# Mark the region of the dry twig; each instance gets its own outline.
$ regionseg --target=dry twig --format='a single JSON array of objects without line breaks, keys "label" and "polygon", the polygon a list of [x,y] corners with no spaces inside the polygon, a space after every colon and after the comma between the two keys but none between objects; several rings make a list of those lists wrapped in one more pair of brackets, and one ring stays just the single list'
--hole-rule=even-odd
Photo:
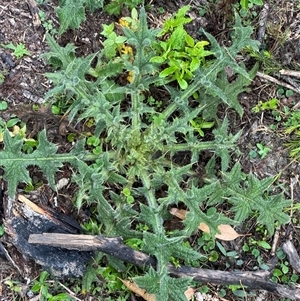
[{"label": "dry twig", "polygon": [[[151,266],[156,267],[156,259],[144,253],[134,250],[123,244],[121,238],[109,238],[100,236],[86,235],[78,235],[55,233],[45,233],[41,234],[30,234],[28,243],[52,246],[72,250],[88,251],[97,250],[105,253],[127,262],[134,264],[140,267]],[[300,300],[300,289],[296,289],[270,281],[271,271],[255,271],[251,272],[237,271],[220,271],[184,266],[176,267],[169,263],[168,268],[170,275],[177,277],[192,277],[194,281],[219,284],[225,285],[230,284],[241,284],[251,289],[266,290],[286,298],[294,300]]]},{"label": "dry twig", "polygon": [[298,78],[300,78],[300,73],[299,71],[289,70],[283,69],[278,72],[282,75],[286,75]]},{"label": "dry twig", "polygon": [[291,85],[284,82],[280,81],[273,77],[262,73],[261,72],[257,72],[257,75],[261,78],[267,81],[269,81],[278,85],[282,86],[295,92],[299,94],[300,94],[300,90],[299,90],[296,88],[292,86]]}]

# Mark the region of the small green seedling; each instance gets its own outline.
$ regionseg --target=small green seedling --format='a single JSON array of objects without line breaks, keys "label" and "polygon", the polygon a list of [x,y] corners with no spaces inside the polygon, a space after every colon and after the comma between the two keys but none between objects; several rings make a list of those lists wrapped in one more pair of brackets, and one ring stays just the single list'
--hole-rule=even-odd
[{"label": "small green seedling", "polygon": [[244,286],[238,285],[230,285],[227,287],[231,290],[234,295],[240,298],[244,298],[247,297],[247,294],[243,287]]},{"label": "small green seedling", "polygon": [[93,147],[93,148],[92,152],[96,155],[98,155],[102,152],[102,148],[100,139],[99,138],[95,136],[92,136],[87,139],[87,145]]},{"label": "small green seedling", "polygon": [[[32,138],[27,138],[26,133],[26,124],[22,122],[21,121],[20,119],[16,117],[12,117],[8,121],[4,122],[6,121],[0,119],[0,142],[3,142],[4,133],[5,129],[9,129],[10,136],[14,137],[17,136],[21,139],[23,140],[22,150],[26,153],[28,154],[32,153],[34,149],[38,146],[38,141]],[[7,105],[5,101],[1,102],[0,103],[0,111],[5,109]],[[1,108],[2,105],[2,109]]]},{"label": "small green seedling", "polygon": [[40,274],[40,275],[39,279],[34,281],[34,284],[31,290],[34,293],[38,293],[40,297],[39,300],[44,300],[55,301],[64,300],[69,301],[74,300],[66,293],[62,292],[55,295],[51,295],[50,291],[52,287],[51,281],[48,280],[49,275],[50,276],[48,272],[44,271]]},{"label": "small green seedling", "polygon": [[204,133],[203,129],[210,129],[214,126],[214,122],[205,121],[203,118],[195,118],[195,119],[190,121],[191,125],[194,127],[195,131],[197,131],[201,137],[204,137]]},{"label": "small green seedling", "polygon": [[42,25],[46,31],[47,32],[48,32],[52,35],[54,35],[58,33],[57,29],[54,27],[53,22],[52,20],[47,20],[47,17],[45,12],[41,10],[40,10],[38,14],[40,18]]},{"label": "small green seedling", "polygon": [[22,43],[17,44],[16,46],[12,43],[8,43],[10,44],[1,44],[2,47],[6,49],[10,49],[13,50],[13,54],[17,59],[21,59],[22,57],[26,55],[30,55],[30,52],[26,49],[24,44]]},{"label": "small green seedling", "polygon": [[249,243],[245,242],[242,248],[242,250],[246,253],[251,253],[251,255],[255,257],[257,263],[258,264],[252,268],[255,270],[260,269],[265,270],[269,269],[268,265],[264,263],[261,253],[261,249],[268,250],[272,249],[271,248],[271,247],[266,241],[262,240],[257,241],[253,239],[249,238]]},{"label": "small green seedling", "polygon": [[113,15],[120,15],[123,6],[131,10],[139,6],[139,4],[143,4],[143,0],[115,0],[113,1],[108,1],[108,5],[107,3],[104,7],[104,9],[108,14]]},{"label": "small green seedling", "polygon": [[95,235],[99,235],[103,230],[102,229],[102,225],[98,223],[98,222],[91,219],[89,221],[81,226],[83,229],[84,230],[91,234]]},{"label": "small green seedling", "polygon": [[137,12],[136,8],[133,8],[131,12],[131,17],[122,17],[119,21],[119,22],[122,26],[130,28],[135,31],[140,27],[140,25],[138,17],[138,10]]},{"label": "small green seedling", "polygon": [[116,56],[116,53],[121,54],[122,47],[125,42],[128,39],[124,36],[118,36],[114,30],[114,23],[109,24],[111,25],[102,24],[103,30],[101,33],[107,39],[103,42],[104,50],[104,54],[107,59],[110,59]]},{"label": "small green seedling", "polygon": [[[266,50],[262,50],[258,51],[253,49],[250,47],[245,47],[244,51],[246,51],[250,56],[252,58],[257,62],[259,62],[261,66],[265,73],[269,74],[270,73],[277,72],[281,69],[281,65],[275,59],[271,51]],[[247,19],[247,15],[249,12],[248,10],[244,10],[244,14],[246,14],[243,18]],[[252,14],[252,16],[254,12],[253,10]]]},{"label": "small green seedling", "polygon": [[258,143],[256,144],[257,150],[251,150],[249,153],[250,158],[254,159],[258,157],[258,154],[262,160],[263,159],[267,156],[266,155],[272,150],[269,147],[265,146],[261,143]]},{"label": "small green seedling", "polygon": [[270,148],[266,146],[261,143],[257,143],[256,145],[258,149],[258,154],[260,155],[261,159],[265,158],[266,156],[271,150]]},{"label": "small green seedling", "polygon": [[16,281],[6,280],[5,279],[4,284],[8,286],[10,290],[14,292],[19,293],[22,291],[22,287],[20,282]]},{"label": "small green seedling", "polygon": [[262,112],[260,111],[276,110],[278,107],[278,100],[277,98],[273,98],[265,102],[259,101],[259,103],[251,110],[255,113]]},{"label": "small green seedling", "polygon": [[164,14],[165,13],[165,9],[162,7],[158,7],[157,9],[159,14]]},{"label": "small green seedling", "polygon": [[285,97],[290,97],[294,95],[295,93],[295,92],[289,89],[284,89],[283,87],[279,87],[277,91],[277,95],[282,98]]},{"label": "small green seedling", "polygon": [[8,73],[8,71],[6,70],[2,70],[0,73],[0,85],[4,82],[5,78],[5,77]]},{"label": "small green seedling", "polygon": [[110,266],[106,266],[108,267],[100,267],[98,270],[98,271],[101,275],[107,282],[106,285],[105,285],[109,292],[114,292],[119,291],[122,289],[124,289],[122,281],[120,280],[122,277],[120,273],[112,267]]},{"label": "small green seedling", "polygon": [[202,252],[206,255],[199,260],[205,260],[205,261],[209,260],[211,262],[215,262],[217,261],[219,257],[219,253],[215,250],[215,240],[207,233],[203,233],[203,235],[202,236],[198,238],[197,243],[200,249],[204,251]]},{"label": "small green seedling", "polygon": [[135,250],[141,250],[143,245],[143,240],[138,238],[132,238],[125,240],[125,244]]},{"label": "small green seedling", "polygon": [[153,96],[150,96],[147,100],[148,104],[151,106],[156,108],[157,110],[161,109],[161,108],[163,104],[164,103],[160,100],[156,100]]},{"label": "small green seedling", "polygon": [[272,280],[273,282],[282,283],[288,284],[292,282],[293,283],[297,282],[299,277],[297,274],[293,274],[293,273],[290,269],[288,261],[286,259],[286,255],[282,249],[278,248],[276,252],[277,258],[278,256],[279,261],[273,271]]},{"label": "small green seedling", "polygon": [[170,261],[176,268],[180,268],[180,261],[176,258],[172,256],[171,258],[170,256]]},{"label": "small green seedling", "polygon": [[56,105],[52,105],[51,108],[52,113],[55,115],[59,115],[61,112],[61,111],[60,107]]},{"label": "small green seedling", "polygon": [[122,193],[126,198],[127,203],[132,204],[134,203],[134,198],[131,194],[131,192],[129,188],[125,187],[122,191]]},{"label": "small green seedling", "polygon": [[284,123],[285,131],[286,134],[290,134],[295,131],[299,130],[300,126],[300,111],[294,111],[292,112],[291,112],[286,122]]}]

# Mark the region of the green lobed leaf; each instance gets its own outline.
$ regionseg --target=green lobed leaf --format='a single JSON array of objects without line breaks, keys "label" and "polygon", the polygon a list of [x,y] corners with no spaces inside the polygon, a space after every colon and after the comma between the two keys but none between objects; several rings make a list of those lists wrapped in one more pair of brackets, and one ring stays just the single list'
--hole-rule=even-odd
[{"label": "green lobed leaf", "polygon": [[84,21],[86,20],[84,2],[83,0],[65,0],[63,6],[56,7],[56,11],[58,15],[60,23],[60,26],[58,34],[60,35],[64,33],[69,28],[74,29],[79,28],[80,24]]},{"label": "green lobed leaf", "polygon": [[247,176],[241,172],[241,167],[239,163],[236,163],[230,172],[223,173],[222,181],[218,182],[215,190],[209,197],[208,204],[211,205],[222,202],[226,199],[228,203],[233,204],[231,209],[235,214],[235,221],[239,223],[256,214],[258,215],[257,222],[266,226],[271,236],[274,232],[275,223],[283,224],[287,223],[290,219],[288,215],[282,210],[290,205],[290,201],[284,199],[282,194],[272,195],[270,194],[269,189],[274,180],[272,177],[260,180],[256,178],[251,173]]},{"label": "green lobed leaf", "polygon": [[147,289],[147,293],[155,294],[156,301],[161,301],[172,300],[185,301],[187,300],[184,294],[190,284],[192,279],[189,277],[175,279],[167,275],[163,275],[159,274],[152,268],[150,268],[147,274],[143,276],[135,277],[134,280],[139,287]]},{"label": "green lobed leaf", "polygon": [[30,177],[27,168],[29,166],[38,166],[44,173],[51,187],[55,190],[55,185],[54,176],[64,162],[68,162],[75,163],[79,160],[78,156],[80,157],[79,151],[80,147],[77,148],[69,154],[57,154],[58,147],[54,144],[48,141],[46,135],[46,131],[44,130],[38,135],[38,146],[31,154],[25,154],[21,151],[24,142],[20,136],[11,137],[8,130],[4,130],[4,148],[0,153],[0,164],[4,169],[4,178],[8,183],[8,193],[10,197],[14,197],[19,182],[30,183]]},{"label": "green lobed leaf", "polygon": [[72,43],[68,43],[65,47],[61,47],[50,34],[46,34],[46,40],[48,44],[50,47],[50,51],[46,53],[42,54],[42,57],[46,59],[49,64],[50,64],[55,68],[67,68],[68,65],[74,60],[75,56],[75,51],[76,47]]},{"label": "green lobed leaf", "polygon": [[104,3],[104,0],[85,0],[84,2],[87,8],[92,12],[99,8],[102,8]]}]

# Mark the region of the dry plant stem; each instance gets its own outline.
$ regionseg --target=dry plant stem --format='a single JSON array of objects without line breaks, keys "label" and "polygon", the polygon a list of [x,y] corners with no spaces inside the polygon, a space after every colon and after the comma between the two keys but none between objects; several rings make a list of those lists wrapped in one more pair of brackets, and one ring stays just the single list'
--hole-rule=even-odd
[{"label": "dry plant stem", "polygon": [[277,245],[278,247],[278,243],[280,234],[280,230],[278,229],[276,229],[275,233],[274,233],[272,245],[271,252],[270,251],[271,256],[275,256]]},{"label": "dry plant stem", "polygon": [[298,184],[299,182],[299,175],[295,175],[295,177],[290,178],[290,193],[291,197],[290,198],[292,202],[291,204],[290,217],[292,217],[294,210],[293,212],[294,196],[294,186]]},{"label": "dry plant stem", "polygon": [[299,71],[287,70],[283,69],[278,72],[282,75],[292,76],[293,77],[300,78],[300,73]]},{"label": "dry plant stem", "polygon": [[78,301],[83,301],[75,296],[77,295],[67,287],[60,282],[58,282],[60,286],[61,286],[67,291],[70,296]]},{"label": "dry plant stem", "polygon": [[262,73],[261,72],[257,72],[257,75],[261,78],[267,81],[269,81],[278,85],[282,86],[295,92],[296,93],[300,94],[300,91],[294,87],[284,82],[278,80],[273,77],[270,76]]},{"label": "dry plant stem", "polygon": [[[77,235],[54,233],[45,233],[41,234],[30,234],[28,243],[45,245],[74,250],[88,251],[95,250],[100,251],[113,256],[124,261],[134,264],[140,267],[151,266],[156,267],[156,259],[144,253],[134,250],[123,244],[121,238],[109,238],[100,236],[86,235]],[[244,272],[240,271],[230,271],[232,272],[195,268],[185,266],[181,266],[177,268],[169,263],[168,272],[175,277],[192,277],[194,281],[226,285],[227,284],[241,284],[251,289],[255,289],[266,290],[286,298],[294,300],[300,300],[300,289],[293,289],[287,286],[275,283],[270,281],[271,271]]]},{"label": "dry plant stem", "polygon": [[289,84],[293,86],[293,87],[299,91],[300,91],[300,87],[297,82],[290,77],[286,76],[282,76],[285,81]]},{"label": "dry plant stem", "polygon": [[1,242],[0,243],[0,253],[3,253],[5,257],[16,269],[18,271],[21,276],[22,274],[22,273],[20,269],[19,268],[19,267],[11,257],[8,252],[5,248]]}]

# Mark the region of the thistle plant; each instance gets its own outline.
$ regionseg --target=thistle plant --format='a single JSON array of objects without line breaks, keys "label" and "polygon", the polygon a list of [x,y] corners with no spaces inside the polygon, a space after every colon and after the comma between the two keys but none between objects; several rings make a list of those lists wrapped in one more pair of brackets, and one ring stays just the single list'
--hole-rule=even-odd
[{"label": "thistle plant", "polygon": [[[134,48],[134,56],[129,59],[127,55],[116,52],[116,57],[106,57],[105,51],[82,58],[75,57],[75,47],[70,44],[63,48],[58,45],[51,36],[46,37],[52,51],[44,55],[48,62],[57,68],[56,72],[48,73],[47,77],[52,80],[54,87],[46,96],[50,99],[67,92],[68,98],[73,100],[68,111],[69,118],[79,120],[94,119],[94,137],[98,137],[96,153],[89,153],[84,147],[86,143],[80,139],[70,154],[57,154],[57,147],[46,139],[45,131],[40,134],[38,147],[30,154],[21,153],[22,140],[5,133],[4,138],[5,148],[0,154],[0,161],[5,170],[4,178],[9,182],[9,194],[13,196],[18,182],[30,182],[26,167],[30,165],[38,165],[48,178],[50,185],[54,187],[54,175],[64,162],[72,163],[74,171],[73,181],[79,186],[75,203],[79,211],[84,206],[92,206],[97,209],[94,218],[102,227],[102,234],[108,236],[121,236],[125,239],[137,238],[142,240],[141,250],[157,258],[157,268],[145,268],[145,275],[133,278],[137,284],[156,296],[156,300],[186,300],[184,293],[192,278],[175,279],[168,274],[167,266],[171,259],[197,261],[202,255],[182,243],[204,222],[209,228],[213,237],[220,224],[238,224],[255,214],[259,223],[264,224],[272,235],[275,222],[282,224],[288,222],[289,218],[282,209],[290,203],[284,200],[282,194],[272,195],[270,189],[273,179],[258,180],[252,175],[245,175],[238,163],[233,166],[230,162],[231,153],[237,151],[236,143],[241,133],[228,133],[228,119],[221,121],[216,118],[218,104],[225,104],[242,115],[242,108],[236,96],[246,88],[254,75],[255,69],[248,73],[243,66],[236,63],[233,59],[247,44],[256,49],[258,44],[250,38],[252,28],[242,27],[240,18],[236,14],[236,23],[232,44],[228,49],[222,48],[211,35],[203,31],[211,46],[210,51],[214,53],[214,60],[208,65],[199,65],[185,90],[179,90],[165,83],[158,77],[163,65],[152,60],[157,54],[153,46],[157,41],[158,31],[147,27],[145,10],[141,9],[138,28],[123,28],[124,37],[121,41]],[[163,224],[169,217],[168,208],[180,204],[188,210],[183,229],[169,233]],[[168,92],[169,99],[158,112],[148,101],[150,89],[158,85]],[[198,118],[214,120],[215,127],[212,132],[214,138],[207,141],[196,132],[192,122]],[[206,177],[199,181],[192,166],[200,160],[203,151],[211,152],[211,158],[206,167]],[[115,79],[125,71],[133,74],[132,80],[126,85],[117,84]],[[226,66],[238,75],[236,81],[229,85],[224,70]],[[215,204],[228,203],[231,209],[229,217],[217,210]],[[174,157],[181,152],[189,154],[188,159],[178,163]],[[196,105],[190,106],[190,100],[195,93],[199,95]],[[109,256],[110,265],[120,266],[120,262]],[[145,225],[144,230],[136,229],[135,223]],[[96,58],[98,63],[92,68],[92,63]],[[221,162],[218,168],[216,157]]]},{"label": "thistle plant", "polygon": [[56,9],[57,14],[60,22],[60,26],[58,34],[60,35],[67,31],[68,28],[75,29],[79,27],[81,23],[86,20],[86,10],[93,11],[99,8],[103,8],[103,0],[60,0],[59,5]]}]

